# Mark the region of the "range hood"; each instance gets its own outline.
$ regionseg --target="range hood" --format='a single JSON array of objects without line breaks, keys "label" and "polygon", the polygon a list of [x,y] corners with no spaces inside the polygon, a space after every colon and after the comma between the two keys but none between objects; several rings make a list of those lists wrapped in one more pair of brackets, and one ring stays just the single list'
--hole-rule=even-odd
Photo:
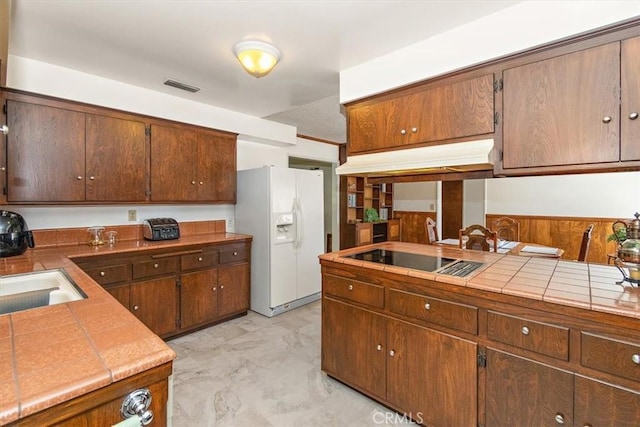
[{"label": "range hood", "polygon": [[375,177],[453,173],[462,173],[493,170],[494,158],[493,151],[494,143],[493,139],[485,139],[465,142],[381,152],[377,153],[349,156],[346,162],[335,169],[338,175],[353,175]]}]

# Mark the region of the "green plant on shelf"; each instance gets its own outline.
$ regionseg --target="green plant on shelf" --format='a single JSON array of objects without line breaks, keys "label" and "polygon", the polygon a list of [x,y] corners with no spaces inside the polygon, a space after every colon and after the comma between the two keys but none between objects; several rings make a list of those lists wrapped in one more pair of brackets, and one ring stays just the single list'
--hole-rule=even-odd
[{"label": "green plant on shelf", "polygon": [[364,212],[364,222],[375,222],[379,221],[379,216],[377,210],[373,208],[366,208]]}]

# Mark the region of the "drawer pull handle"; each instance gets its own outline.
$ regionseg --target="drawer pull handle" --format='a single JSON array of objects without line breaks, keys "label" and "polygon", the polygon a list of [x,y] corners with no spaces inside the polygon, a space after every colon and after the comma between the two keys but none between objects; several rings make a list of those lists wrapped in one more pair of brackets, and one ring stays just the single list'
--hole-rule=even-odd
[{"label": "drawer pull handle", "polygon": [[133,309],[134,311],[138,311],[139,307],[138,305],[134,305]]},{"label": "drawer pull handle", "polygon": [[382,349],[382,345],[380,344],[378,344],[376,348],[378,350],[376,351],[381,351]]},{"label": "drawer pull handle", "polygon": [[395,352],[394,350],[390,350],[389,353],[390,356],[393,357],[395,356]]},{"label": "drawer pull handle", "polygon": [[401,135],[405,135],[406,134],[406,130],[404,129],[403,128],[400,132]]},{"label": "drawer pull handle", "polygon": [[102,277],[104,277],[106,275],[105,271],[100,271],[99,275]]},{"label": "drawer pull handle", "polygon": [[558,413],[558,414],[555,415],[555,420],[557,424],[564,424],[564,417],[563,415]]},{"label": "drawer pull handle", "polygon": [[353,290],[353,286],[351,283],[348,287],[348,290],[351,291]]},{"label": "drawer pull handle", "polygon": [[525,335],[529,335],[530,331],[528,327],[527,326],[523,326],[521,330],[522,334]]},{"label": "drawer pull handle", "polygon": [[203,258],[202,257],[198,257],[198,261],[201,262],[203,261]]},{"label": "drawer pull handle", "polygon": [[414,133],[416,133],[418,129],[416,128],[418,127],[413,127],[412,129],[411,127],[411,132]]},{"label": "drawer pull handle", "polygon": [[640,354],[633,354],[632,357],[632,362],[636,364],[640,364]]},{"label": "drawer pull handle", "polygon": [[236,252],[235,250],[233,253],[233,256],[237,256],[238,254],[237,250]]},{"label": "drawer pull handle", "polygon": [[154,268],[158,268],[159,266],[158,262],[157,264],[156,262],[153,266]]},{"label": "drawer pull handle", "polygon": [[430,310],[431,306],[430,307],[430,303],[425,303],[424,306],[425,310]]},{"label": "drawer pull handle", "polygon": [[604,118],[603,116],[602,122],[606,124],[611,122],[612,118],[609,116],[605,116]]},{"label": "drawer pull handle", "polygon": [[214,293],[217,289],[218,288],[214,286],[213,288],[212,286],[212,290]]},{"label": "drawer pull handle", "polygon": [[638,112],[633,112],[629,114],[629,118],[630,120],[634,120],[638,118],[639,115]]},{"label": "drawer pull handle", "polygon": [[220,288],[221,290],[224,289],[224,285],[221,285]]}]

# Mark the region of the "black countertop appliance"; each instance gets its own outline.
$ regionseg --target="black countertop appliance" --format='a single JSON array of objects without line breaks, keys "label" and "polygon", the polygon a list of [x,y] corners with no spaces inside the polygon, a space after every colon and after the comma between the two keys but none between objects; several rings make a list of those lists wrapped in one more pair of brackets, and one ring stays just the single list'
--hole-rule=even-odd
[{"label": "black countertop appliance", "polygon": [[8,257],[23,254],[27,249],[35,246],[32,232],[28,230],[26,222],[20,214],[10,211],[0,210],[0,257]]}]

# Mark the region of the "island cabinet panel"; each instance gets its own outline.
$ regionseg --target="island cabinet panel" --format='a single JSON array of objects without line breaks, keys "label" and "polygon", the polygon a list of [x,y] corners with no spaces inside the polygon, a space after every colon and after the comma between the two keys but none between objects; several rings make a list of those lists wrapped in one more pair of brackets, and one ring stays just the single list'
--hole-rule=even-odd
[{"label": "island cabinet panel", "polygon": [[456,337],[394,319],[388,319],[387,400],[395,407],[400,408],[418,422],[431,426],[477,426],[477,383],[476,344]]},{"label": "island cabinet panel", "polygon": [[527,168],[544,167],[548,170],[562,170],[557,167],[590,164],[600,164],[620,161],[620,42],[615,42],[507,69],[503,73],[503,166],[504,170]]},{"label": "island cabinet panel", "polygon": [[86,114],[86,199],[90,201],[144,201],[146,197],[147,182],[146,143],[145,124],[141,121],[128,120],[92,114]]},{"label": "island cabinet panel", "polygon": [[167,126],[152,124],[151,129],[151,201],[180,201],[228,203],[236,203],[236,137],[229,134],[180,126]]},{"label": "island cabinet panel", "polygon": [[573,404],[574,378],[573,374],[553,367],[489,348],[486,352],[486,427],[515,426],[536,426],[573,425]]},{"label": "island cabinet panel", "polygon": [[574,418],[576,426],[601,426],[634,427],[640,425],[640,393],[631,391],[580,376],[575,376],[575,387]]},{"label": "island cabinet panel", "polygon": [[640,37],[634,37],[634,38],[623,40],[621,56],[622,63],[621,68],[621,86],[622,90],[621,103],[621,161],[627,161],[640,160],[640,120],[640,80],[638,77],[638,70],[640,70]]},{"label": "island cabinet panel", "polygon": [[584,332],[581,335],[581,365],[624,378],[631,378],[640,382],[640,344],[633,343]]},{"label": "island cabinet panel", "polygon": [[392,148],[407,148],[414,145],[494,133],[494,108],[493,73],[482,76],[438,86],[429,86],[402,92],[393,98],[357,104],[347,107],[349,154],[372,152]]},{"label": "island cabinet panel", "polygon": [[85,114],[77,111],[11,100],[7,100],[7,121],[10,131],[7,136],[7,201],[12,202],[56,201],[65,202],[77,202],[85,200]]},{"label": "island cabinet panel", "polygon": [[244,242],[180,247],[162,250],[141,250],[130,256],[97,255],[76,260],[77,264],[108,292],[158,335],[164,338],[170,338],[244,314],[248,311],[250,299],[250,243]]}]

